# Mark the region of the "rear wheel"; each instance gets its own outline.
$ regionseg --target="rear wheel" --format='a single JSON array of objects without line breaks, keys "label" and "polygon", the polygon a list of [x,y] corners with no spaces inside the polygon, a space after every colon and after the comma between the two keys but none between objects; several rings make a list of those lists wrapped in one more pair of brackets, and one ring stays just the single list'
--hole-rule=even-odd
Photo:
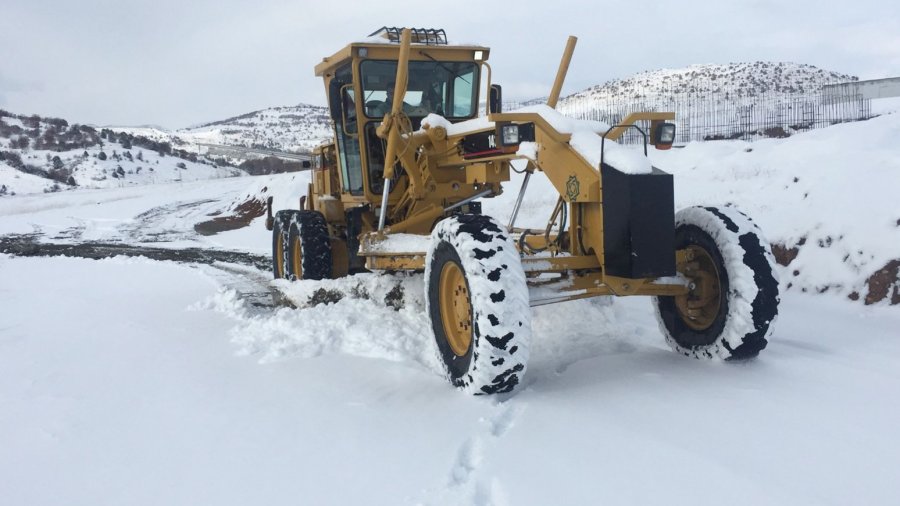
[{"label": "rear wheel", "polygon": [[474,215],[460,215],[442,221],[434,229],[426,263],[426,304],[441,361],[452,384],[474,394],[488,394],[510,392],[520,383],[526,367],[531,330],[528,291],[517,250],[503,229],[490,217]]},{"label": "rear wheel", "polygon": [[778,283],[770,247],[758,228],[747,216],[732,208],[692,207],[676,213],[675,248],[686,252],[686,262],[680,265],[680,274],[689,280],[691,289],[686,295],[655,298],[660,326],[670,346],[677,352],[696,358],[744,359],[755,357],[765,347],[775,319],[779,302]]},{"label": "rear wheel", "polygon": [[290,280],[312,279],[313,280],[330,279],[332,272],[332,260],[331,243],[328,233],[327,225],[323,215],[316,211],[301,210],[292,212],[289,223],[287,248],[285,252],[284,277]]}]

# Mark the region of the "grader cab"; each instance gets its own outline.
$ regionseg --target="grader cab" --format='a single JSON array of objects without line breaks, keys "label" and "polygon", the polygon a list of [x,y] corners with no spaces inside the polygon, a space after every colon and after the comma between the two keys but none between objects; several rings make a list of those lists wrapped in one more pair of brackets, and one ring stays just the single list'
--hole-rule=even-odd
[{"label": "grader cab", "polygon": [[[569,119],[554,110],[575,45],[575,37],[569,39],[547,104],[508,112],[501,111],[500,86],[492,85],[487,46],[449,45],[443,30],[385,28],[358,42],[352,43],[315,66],[316,75],[323,77],[335,134],[334,141],[317,149],[312,182],[298,209],[278,211],[268,224],[273,231],[273,270],[276,278],[296,280],[333,278],[364,271],[424,271],[427,309],[446,372],[453,384],[473,393],[506,393],[520,383],[527,363],[531,331],[531,306],[604,295],[654,295],[661,329],[670,345],[679,353],[700,358],[746,359],[765,348],[779,300],[771,250],[754,222],[732,207],[693,207],[674,213],[673,177],[650,164],[646,156],[647,143],[664,150],[674,142],[674,114],[661,112],[636,113],[617,125]],[[531,176],[542,172],[558,192],[558,201],[542,234],[514,227]],[[518,197],[506,224],[481,213],[480,200],[500,195],[512,169],[525,173]],[[644,153],[615,142],[627,129],[636,129],[645,138]]]}]

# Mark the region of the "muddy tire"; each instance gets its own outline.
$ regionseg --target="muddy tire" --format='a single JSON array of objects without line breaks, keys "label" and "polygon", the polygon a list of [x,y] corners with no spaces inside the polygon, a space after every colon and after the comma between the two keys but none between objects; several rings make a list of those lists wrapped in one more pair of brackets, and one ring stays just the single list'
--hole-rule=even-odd
[{"label": "muddy tire", "polygon": [[778,281],[770,246],[756,225],[744,214],[732,208],[692,207],[676,212],[675,247],[679,250],[686,250],[690,256],[687,266],[680,274],[692,282],[691,292],[683,296],[655,298],[658,320],[668,343],[677,352],[695,358],[738,360],[756,357],[766,346],[777,315],[779,300]]},{"label": "muddy tire", "polygon": [[332,260],[331,243],[328,233],[327,225],[323,215],[316,211],[302,210],[293,212],[290,216],[288,230],[288,245],[285,251],[284,277],[290,280],[298,280],[309,279],[313,280],[330,279],[332,272]]},{"label": "muddy tire", "polygon": [[272,266],[273,274],[275,279],[281,279],[286,277],[288,258],[288,253],[290,245],[289,236],[290,223],[300,211],[294,210],[282,210],[275,213],[274,219],[272,243]]},{"label": "muddy tire", "polygon": [[442,221],[435,227],[426,260],[425,282],[426,310],[430,317],[440,360],[449,379],[453,385],[473,394],[489,394],[510,392],[521,383],[528,359],[531,327],[528,289],[518,253],[506,230],[489,217],[476,215],[459,215]]}]

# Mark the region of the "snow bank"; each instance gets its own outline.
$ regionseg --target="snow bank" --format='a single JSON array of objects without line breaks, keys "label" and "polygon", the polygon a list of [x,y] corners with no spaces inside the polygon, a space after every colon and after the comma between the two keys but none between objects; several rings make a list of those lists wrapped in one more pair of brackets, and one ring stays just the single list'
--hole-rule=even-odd
[{"label": "snow bank", "polygon": [[831,291],[846,296],[864,299],[869,292],[868,279],[892,260],[900,258],[900,154],[896,141],[900,133],[900,115],[892,114],[863,122],[843,124],[799,134],[786,139],[771,139],[754,142],[732,141],[693,142],[683,148],[649,153],[654,165],[674,174],[676,209],[694,205],[735,205],[753,219],[772,243],[783,246],[790,253],[780,256],[782,289],[809,292]]}]

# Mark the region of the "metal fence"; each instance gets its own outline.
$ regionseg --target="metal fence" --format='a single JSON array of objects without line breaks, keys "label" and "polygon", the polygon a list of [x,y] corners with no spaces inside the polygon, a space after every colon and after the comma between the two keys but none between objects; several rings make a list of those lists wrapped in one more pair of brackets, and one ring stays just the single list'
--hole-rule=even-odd
[{"label": "metal fence", "polygon": [[[769,137],[786,137],[796,132],[833,125],[838,123],[868,119],[872,116],[870,100],[851,90],[832,90],[826,93],[820,90],[815,92],[795,93],[772,92],[751,96],[739,96],[732,92],[638,94],[631,98],[602,98],[571,100],[559,103],[558,109],[567,116],[579,119],[598,120],[615,126],[632,112],[651,111],[675,111],[678,143],[701,140],[737,139],[750,140]],[[624,143],[643,143],[642,135],[632,129],[623,138]],[[504,103],[504,110],[515,110],[521,103]]]}]

